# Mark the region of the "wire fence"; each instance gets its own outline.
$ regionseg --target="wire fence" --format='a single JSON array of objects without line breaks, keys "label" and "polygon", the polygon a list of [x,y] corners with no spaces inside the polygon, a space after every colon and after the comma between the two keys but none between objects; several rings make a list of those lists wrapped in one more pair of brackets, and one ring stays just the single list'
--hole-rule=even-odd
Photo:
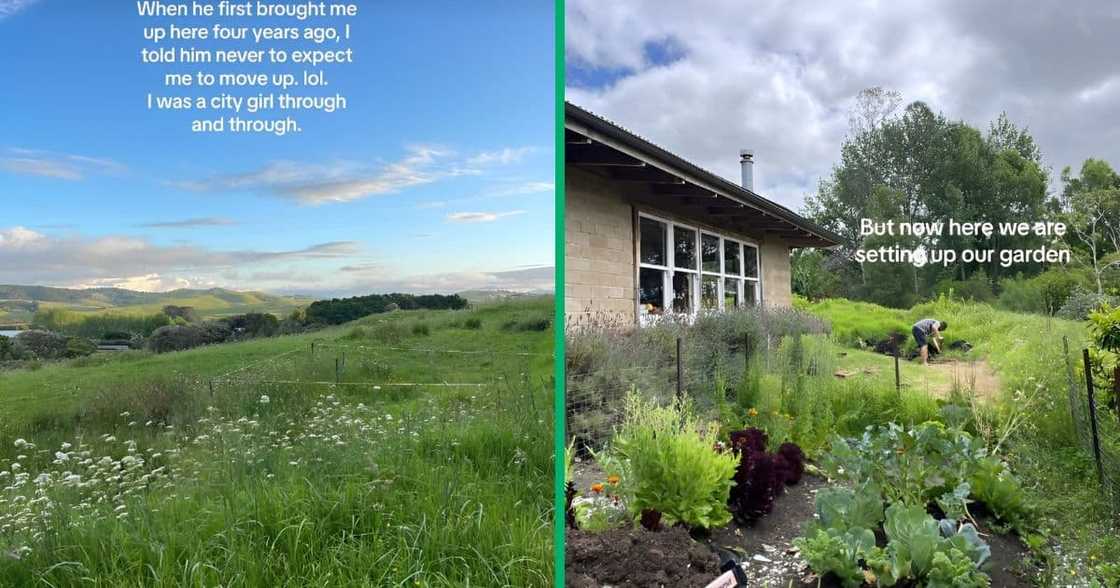
[{"label": "wire fence", "polygon": [[698,413],[710,418],[717,416],[721,408],[743,396],[758,396],[760,379],[766,377],[783,379],[798,374],[815,372],[814,356],[804,354],[803,343],[802,332],[746,332],[716,336],[701,332],[680,331],[670,339],[641,340],[640,335],[617,335],[585,352],[586,344],[569,344],[565,385],[566,423],[569,438],[581,450],[602,448],[623,418],[624,399],[634,389],[648,401],[665,404],[680,395],[688,395]]},{"label": "wire fence", "polygon": [[1068,340],[1063,336],[1063,349],[1066,362],[1071,418],[1078,439],[1083,447],[1093,459],[1097,472],[1097,476],[1103,491],[1109,498],[1115,511],[1120,513],[1120,419],[1120,415],[1103,409],[1098,405],[1088,350],[1082,350],[1083,380],[1076,375],[1076,359],[1071,356]]}]

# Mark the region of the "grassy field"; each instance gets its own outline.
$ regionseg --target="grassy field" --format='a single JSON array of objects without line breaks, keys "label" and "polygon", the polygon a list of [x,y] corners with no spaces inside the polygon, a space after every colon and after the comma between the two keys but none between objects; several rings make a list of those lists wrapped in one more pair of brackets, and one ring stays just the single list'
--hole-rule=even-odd
[{"label": "grassy field", "polygon": [[[313,333],[215,346],[159,356],[141,352],[97,356],[27,371],[0,373],[0,585],[187,586],[544,586],[551,578],[551,330],[538,330],[553,312],[550,298],[484,305],[469,311],[396,312]],[[397,386],[412,383],[457,383],[483,386]],[[344,366],[334,384],[336,359]]]},{"label": "grassy field", "polygon": [[851,363],[861,363],[861,352],[851,349],[861,337],[876,337],[880,329],[909,325],[920,318],[933,317],[949,321],[947,340],[966,340],[975,347],[966,356],[989,363],[999,377],[1000,390],[983,423],[990,441],[999,442],[998,448],[1025,484],[1038,513],[1037,534],[1049,540],[1049,548],[1039,553],[1044,567],[1043,585],[1089,586],[1091,577],[1112,586],[1120,580],[1120,515],[1114,513],[1100,488],[1090,456],[1077,443],[1070,416],[1062,339],[1066,336],[1075,355],[1086,344],[1085,324],[1037,315],[1006,312],[987,305],[942,299],[905,310],[888,309],[865,303],[834,300],[803,306],[806,310],[833,323],[834,340],[846,346]]}]

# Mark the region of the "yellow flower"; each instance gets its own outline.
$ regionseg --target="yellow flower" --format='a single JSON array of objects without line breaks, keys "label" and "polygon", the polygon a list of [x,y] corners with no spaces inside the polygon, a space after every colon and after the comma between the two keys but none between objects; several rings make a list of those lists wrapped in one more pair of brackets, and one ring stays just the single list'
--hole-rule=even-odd
[{"label": "yellow flower", "polygon": [[617,475],[612,475],[608,476],[607,481],[610,485],[614,486],[618,485],[620,481],[620,477]]},{"label": "yellow flower", "polygon": [[751,407],[748,411],[748,416],[751,417],[755,417],[759,414],[757,410],[758,409],[752,408]]},{"label": "yellow flower", "polygon": [[591,490],[595,493],[600,493],[602,492],[604,487],[602,483],[596,483],[591,486]]}]

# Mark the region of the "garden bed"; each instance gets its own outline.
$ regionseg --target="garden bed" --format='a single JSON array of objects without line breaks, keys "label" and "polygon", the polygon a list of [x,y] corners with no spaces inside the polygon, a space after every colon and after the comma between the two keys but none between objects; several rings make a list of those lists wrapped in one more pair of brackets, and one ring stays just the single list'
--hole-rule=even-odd
[{"label": "garden bed", "polygon": [[[819,476],[806,476],[799,484],[788,487],[784,495],[777,499],[771,512],[748,526],[735,522],[694,537],[680,526],[655,532],[636,526],[595,533],[568,529],[566,538],[566,585],[573,588],[645,586],[702,587],[719,575],[720,562],[733,558],[739,561],[750,587],[840,587],[840,583],[833,577],[820,578],[809,569],[793,542],[814,518],[816,493],[829,484]],[[1027,588],[1035,585],[1032,579],[1038,572],[1028,564],[1028,550],[1015,534],[997,534],[991,527],[991,517],[977,512],[980,533],[992,549],[987,571],[995,588]],[[601,472],[594,462],[575,466],[573,473],[581,492],[588,492],[593,479],[599,479]]]}]

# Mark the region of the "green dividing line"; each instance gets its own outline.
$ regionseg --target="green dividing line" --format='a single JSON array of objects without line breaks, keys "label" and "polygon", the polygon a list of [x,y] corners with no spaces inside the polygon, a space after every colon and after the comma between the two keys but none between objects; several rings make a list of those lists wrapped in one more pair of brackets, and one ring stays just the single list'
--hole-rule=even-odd
[{"label": "green dividing line", "polygon": [[555,380],[554,403],[554,547],[554,586],[563,588],[565,581],[565,482],[564,453],[566,445],[565,418],[565,297],[564,279],[565,271],[565,182],[564,169],[565,157],[564,146],[565,44],[565,0],[556,0],[555,9],[555,205],[555,282],[554,286],[556,318],[554,324],[554,360]]}]

